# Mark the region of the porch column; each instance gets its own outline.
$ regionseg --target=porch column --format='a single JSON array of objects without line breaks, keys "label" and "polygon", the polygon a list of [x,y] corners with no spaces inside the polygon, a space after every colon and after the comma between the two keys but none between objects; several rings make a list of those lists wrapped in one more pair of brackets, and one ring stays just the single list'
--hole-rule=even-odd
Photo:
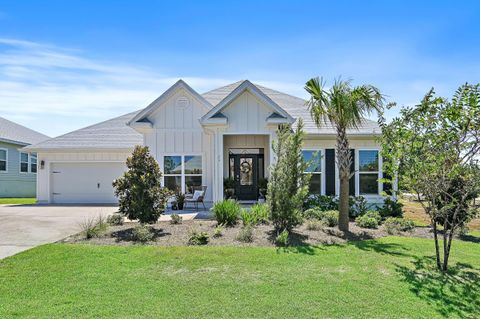
[{"label": "porch column", "polygon": [[276,136],[276,131],[272,131],[269,136],[269,167],[268,174],[270,177],[270,167],[276,163],[277,159],[273,150],[272,144],[273,146],[273,141],[276,139],[277,135]]},{"label": "porch column", "polygon": [[216,129],[214,136],[214,160],[213,165],[214,165],[213,169],[214,173],[213,182],[213,200],[214,202],[218,201],[223,200],[223,130]]}]

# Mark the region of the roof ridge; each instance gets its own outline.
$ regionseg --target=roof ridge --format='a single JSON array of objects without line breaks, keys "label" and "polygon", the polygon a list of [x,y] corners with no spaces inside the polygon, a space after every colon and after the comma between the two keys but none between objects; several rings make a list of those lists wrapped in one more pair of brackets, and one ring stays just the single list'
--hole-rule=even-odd
[{"label": "roof ridge", "polygon": [[240,81],[233,82],[229,84],[222,86],[216,88],[200,94],[201,96],[208,94],[212,92],[226,88],[235,84],[237,84],[236,87],[237,87],[242,83],[246,81],[247,80],[238,80]]}]

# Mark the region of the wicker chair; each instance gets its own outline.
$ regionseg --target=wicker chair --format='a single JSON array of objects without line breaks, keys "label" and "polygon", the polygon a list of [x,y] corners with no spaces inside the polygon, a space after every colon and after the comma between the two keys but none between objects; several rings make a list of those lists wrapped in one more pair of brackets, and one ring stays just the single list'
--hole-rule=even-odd
[{"label": "wicker chair", "polygon": [[204,198],[207,190],[207,186],[202,186],[202,190],[197,190],[194,192],[192,197],[185,198],[184,209],[186,209],[188,204],[189,203],[193,203],[196,210],[198,210],[198,203],[202,203],[203,206],[205,210],[206,208],[206,207],[204,203]]}]

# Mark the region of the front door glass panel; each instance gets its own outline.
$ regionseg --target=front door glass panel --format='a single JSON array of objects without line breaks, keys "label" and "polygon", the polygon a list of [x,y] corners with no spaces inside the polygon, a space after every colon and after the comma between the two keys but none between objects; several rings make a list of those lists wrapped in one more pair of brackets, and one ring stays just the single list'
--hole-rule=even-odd
[{"label": "front door glass panel", "polygon": [[241,156],[240,161],[240,185],[244,186],[248,186],[253,185],[253,159],[251,158],[242,158]]}]

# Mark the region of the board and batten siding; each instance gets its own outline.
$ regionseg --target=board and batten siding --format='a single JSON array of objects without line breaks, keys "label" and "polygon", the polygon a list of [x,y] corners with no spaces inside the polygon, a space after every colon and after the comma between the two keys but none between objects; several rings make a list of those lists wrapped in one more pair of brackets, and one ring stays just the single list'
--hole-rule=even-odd
[{"label": "board and batten siding", "polygon": [[144,144],[149,147],[151,152],[159,163],[162,172],[164,171],[163,164],[164,160],[164,156],[175,155],[202,155],[202,184],[208,187],[205,200],[212,201],[212,185],[213,153],[212,149],[213,135],[206,133],[198,121],[208,110],[200,100],[185,89],[179,89],[152,113],[148,116],[148,120],[152,123],[152,128],[148,130],[144,133]]},{"label": "board and batten siding", "polygon": [[7,150],[7,172],[0,171],[0,197],[35,197],[36,191],[36,174],[31,172],[25,173],[20,173],[20,149],[24,146],[10,143],[0,142],[0,149],[4,149]]}]

